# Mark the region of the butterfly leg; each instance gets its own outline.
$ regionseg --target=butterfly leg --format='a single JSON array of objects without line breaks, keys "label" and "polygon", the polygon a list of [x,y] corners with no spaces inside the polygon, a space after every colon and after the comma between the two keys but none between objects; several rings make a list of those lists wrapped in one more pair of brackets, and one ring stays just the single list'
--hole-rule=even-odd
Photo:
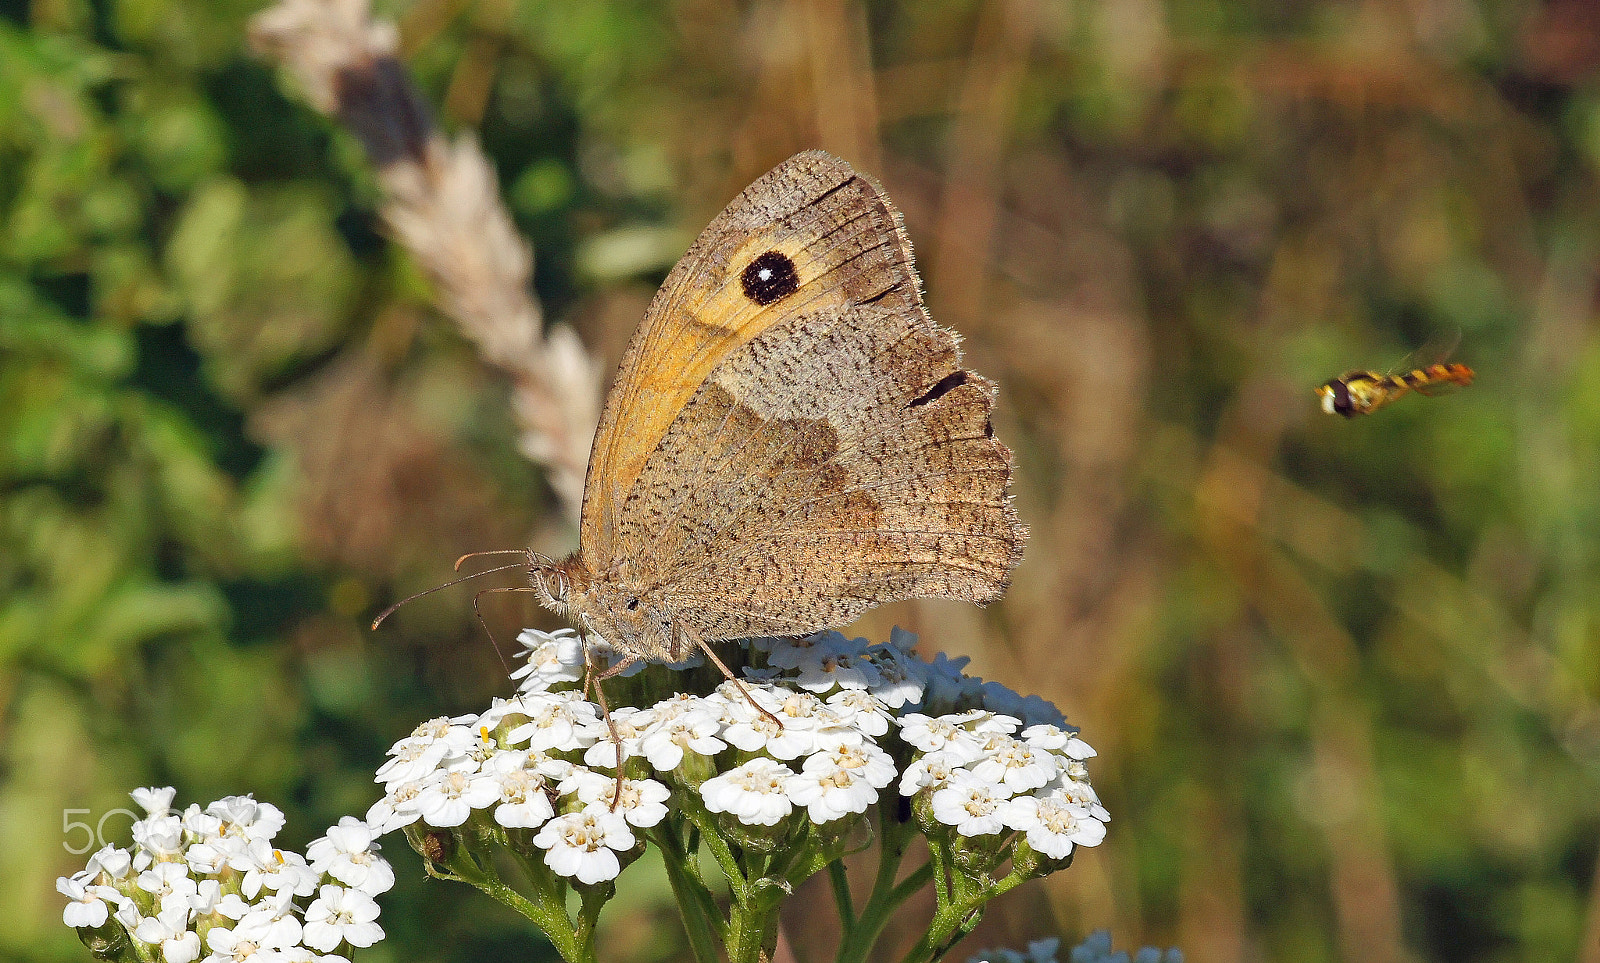
[{"label": "butterfly leg", "polygon": [[623,757],[623,748],[620,734],[612,717],[601,686],[601,681],[619,674],[640,660],[636,657],[630,656],[602,671],[597,671],[591,656],[589,646],[585,641],[583,648],[585,663],[584,693],[586,698],[592,685],[596,700],[600,706],[615,750],[616,780],[611,807],[614,812],[620,804],[624,778]]},{"label": "butterfly leg", "polygon": [[716,654],[705,640],[696,638],[696,643],[713,664],[731,681],[744,697],[757,711],[782,729],[782,722],[776,715],[759,704],[745,685]]},{"label": "butterfly leg", "polygon": [[509,667],[497,641],[482,615],[479,603],[481,596],[487,594],[519,592],[537,592],[531,586],[515,586],[513,587],[499,587],[482,590],[475,594],[473,598],[473,605],[475,616],[489,638],[504,668],[509,672]]}]

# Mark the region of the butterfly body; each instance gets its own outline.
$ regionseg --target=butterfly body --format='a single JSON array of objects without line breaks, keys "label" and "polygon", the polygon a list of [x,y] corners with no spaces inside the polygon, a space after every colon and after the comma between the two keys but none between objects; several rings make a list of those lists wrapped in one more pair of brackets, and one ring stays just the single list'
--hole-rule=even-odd
[{"label": "butterfly body", "polygon": [[560,563],[532,560],[529,578],[542,601],[632,658],[677,662],[707,642],[767,635],[803,634],[846,624],[868,609],[894,599],[943,597],[986,604],[1003,593],[1026,536],[1008,495],[1012,453],[992,436],[993,384],[962,368],[955,336],[928,317],[899,216],[878,187],[829,154],[798,154],[750,186],[715,219],[667,277],[624,356],[600,423],[586,480],[578,551]]}]

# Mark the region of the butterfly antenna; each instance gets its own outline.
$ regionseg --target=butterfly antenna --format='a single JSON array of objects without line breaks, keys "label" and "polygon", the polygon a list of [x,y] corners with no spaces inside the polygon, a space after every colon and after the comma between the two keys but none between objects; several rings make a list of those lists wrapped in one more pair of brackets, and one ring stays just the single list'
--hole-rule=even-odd
[{"label": "butterfly antenna", "polygon": [[504,550],[496,550],[478,551],[465,554],[458,558],[454,564],[453,569],[459,571],[463,563],[468,559],[481,556],[488,556],[514,554],[526,556],[531,560],[537,558],[541,559],[545,557],[526,549],[506,549]]},{"label": "butterfly antenna", "polygon": [[391,605],[378,615],[371,624],[371,628],[375,630],[394,612],[403,605],[429,594],[481,576],[498,572],[525,567],[523,563],[519,562],[489,569],[458,578],[407,597]]}]

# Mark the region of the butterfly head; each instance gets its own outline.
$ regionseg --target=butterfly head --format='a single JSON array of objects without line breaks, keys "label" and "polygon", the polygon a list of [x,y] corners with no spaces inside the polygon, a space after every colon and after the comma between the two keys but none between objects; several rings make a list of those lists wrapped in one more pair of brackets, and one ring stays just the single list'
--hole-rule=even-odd
[{"label": "butterfly head", "polygon": [[544,605],[626,654],[657,661],[679,661],[693,650],[695,643],[683,635],[669,611],[661,606],[647,590],[635,584],[625,571],[612,571],[599,578],[591,573],[579,554],[558,563],[544,556],[529,555],[529,579]]},{"label": "butterfly head", "polygon": [[573,584],[569,571],[572,560],[558,562],[539,553],[528,552],[528,578],[541,603],[559,614],[567,614],[569,607],[569,599],[572,594]]}]

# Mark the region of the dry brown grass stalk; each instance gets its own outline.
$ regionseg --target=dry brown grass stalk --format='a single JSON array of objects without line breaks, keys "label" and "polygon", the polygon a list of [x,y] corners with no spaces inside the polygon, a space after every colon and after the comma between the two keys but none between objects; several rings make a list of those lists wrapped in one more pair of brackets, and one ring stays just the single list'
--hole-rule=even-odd
[{"label": "dry brown grass stalk", "polygon": [[438,307],[459,324],[485,360],[511,375],[522,453],[543,467],[569,518],[577,519],[588,455],[599,412],[602,372],[570,327],[558,323],[545,330],[541,307],[531,293],[533,252],[517,232],[501,200],[494,171],[470,134],[448,142],[433,124],[426,106],[394,55],[398,36],[391,25],[373,21],[366,0],[284,0],[253,18],[250,35],[256,51],[285,67],[313,107],[343,123],[362,143],[377,169],[385,194],[382,214],[394,237],[410,251],[435,284]]}]

